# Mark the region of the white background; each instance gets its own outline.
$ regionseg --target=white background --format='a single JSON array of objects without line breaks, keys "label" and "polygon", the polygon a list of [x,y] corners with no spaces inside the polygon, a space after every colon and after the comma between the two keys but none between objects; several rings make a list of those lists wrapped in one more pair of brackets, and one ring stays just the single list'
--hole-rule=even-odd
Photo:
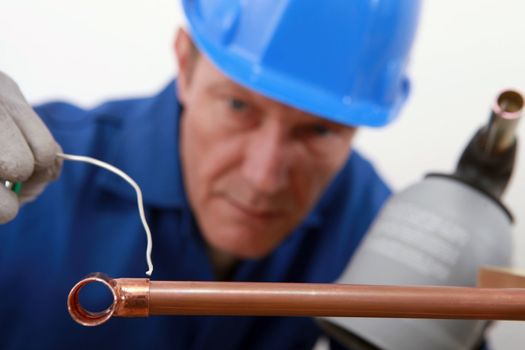
[{"label": "white background", "polygon": [[[360,149],[371,158],[390,184],[398,190],[418,180],[428,171],[450,171],[471,134],[487,119],[491,104],[498,91],[506,87],[515,87],[525,91],[525,2],[517,0],[426,0],[411,67],[413,92],[401,118],[387,129],[362,131],[357,142]],[[176,68],[172,52],[172,42],[175,30],[183,21],[177,0],[132,1],[128,0],[79,0],[75,1],[57,0],[0,1],[0,69],[14,77],[32,103],[60,98],[89,107],[108,98],[155,93],[174,75]],[[516,171],[505,201],[513,211],[517,219],[515,230],[515,265],[525,268],[525,150],[522,143]],[[497,325],[491,336],[495,349],[523,349],[525,342],[525,323],[509,322]],[[525,138],[525,124],[519,127],[520,137]]]}]

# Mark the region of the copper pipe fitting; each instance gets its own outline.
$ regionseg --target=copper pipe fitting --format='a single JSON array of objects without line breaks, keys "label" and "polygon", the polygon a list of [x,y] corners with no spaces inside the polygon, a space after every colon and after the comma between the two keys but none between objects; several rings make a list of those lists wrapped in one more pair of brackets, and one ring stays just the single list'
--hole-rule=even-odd
[{"label": "copper pipe fitting", "polygon": [[[149,279],[141,278],[131,278],[111,279],[107,275],[100,273],[94,273],[77,283],[70,292],[68,298],[68,310],[72,318],[81,325],[88,326],[96,326],[105,322],[113,316],[130,317],[149,317],[150,282]],[[83,308],[79,301],[79,294],[82,288],[90,283],[100,283],[106,286],[111,292],[113,299],[112,304],[106,309],[100,312],[92,312]]]},{"label": "copper pipe fitting", "polygon": [[[94,274],[76,284],[70,292],[68,300],[68,309],[74,320],[85,326],[95,326],[103,323],[113,316],[130,317],[145,317],[151,315],[208,315],[253,316],[328,316],[361,317],[414,318],[509,320],[525,320],[525,289],[477,288],[429,286],[385,286],[291,283],[200,282],[152,281],[145,279],[111,279],[101,274]],[[96,313],[85,310],[79,303],[78,296],[81,288],[90,283],[101,283],[111,290],[113,297],[113,304],[104,311]]]}]

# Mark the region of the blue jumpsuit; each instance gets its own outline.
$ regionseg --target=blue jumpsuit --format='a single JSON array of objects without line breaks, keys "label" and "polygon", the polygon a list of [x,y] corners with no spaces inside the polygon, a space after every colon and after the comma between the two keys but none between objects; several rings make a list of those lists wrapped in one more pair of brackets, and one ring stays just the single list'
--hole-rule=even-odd
[{"label": "blue jumpsuit", "polygon": [[[242,317],[153,317],[142,319],[113,319],[100,327],[88,328],[76,324],[69,316],[66,306],[68,292],[75,283],[91,272],[102,271],[113,277],[145,277],[145,237],[138,214],[135,193],[129,185],[113,174],[91,165],[65,162],[61,177],[50,185],[37,200],[24,206],[16,220],[0,227],[0,349],[147,349],[310,349],[322,332],[310,318]],[[92,156],[119,167],[135,179],[143,190],[146,212],[153,234],[153,258],[155,269],[152,280],[215,280],[201,234],[188,204],[181,175],[178,140],[180,108],[173,81],[160,94],[148,98],[113,101],[90,110],[59,102],[40,106],[36,109],[66,153]],[[261,259],[241,261],[231,277],[235,281],[333,282],[339,276],[380,208],[390,193],[370,164],[354,151],[312,211],[287,239],[270,255]]]}]

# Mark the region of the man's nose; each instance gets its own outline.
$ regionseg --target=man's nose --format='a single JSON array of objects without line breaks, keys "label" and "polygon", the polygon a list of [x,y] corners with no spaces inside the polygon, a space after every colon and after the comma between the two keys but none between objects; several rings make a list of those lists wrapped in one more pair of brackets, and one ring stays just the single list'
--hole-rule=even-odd
[{"label": "man's nose", "polygon": [[290,149],[291,145],[287,144],[277,128],[268,128],[259,130],[251,135],[244,153],[244,158],[242,168],[242,176],[252,185],[255,190],[268,194],[274,194],[282,190],[289,185],[289,179],[292,159]]}]

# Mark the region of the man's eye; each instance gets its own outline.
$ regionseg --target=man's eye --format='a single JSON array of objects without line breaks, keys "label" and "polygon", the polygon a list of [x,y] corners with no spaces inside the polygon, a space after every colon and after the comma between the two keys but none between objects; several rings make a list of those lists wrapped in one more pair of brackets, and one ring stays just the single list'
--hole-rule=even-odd
[{"label": "man's eye", "polygon": [[311,126],[311,131],[315,134],[320,136],[324,136],[329,134],[333,131],[330,128],[324,125],[320,124],[316,124]]},{"label": "man's eye", "polygon": [[230,98],[228,101],[229,107],[234,110],[239,111],[245,110],[248,106],[248,105],[245,101],[235,98]]}]

